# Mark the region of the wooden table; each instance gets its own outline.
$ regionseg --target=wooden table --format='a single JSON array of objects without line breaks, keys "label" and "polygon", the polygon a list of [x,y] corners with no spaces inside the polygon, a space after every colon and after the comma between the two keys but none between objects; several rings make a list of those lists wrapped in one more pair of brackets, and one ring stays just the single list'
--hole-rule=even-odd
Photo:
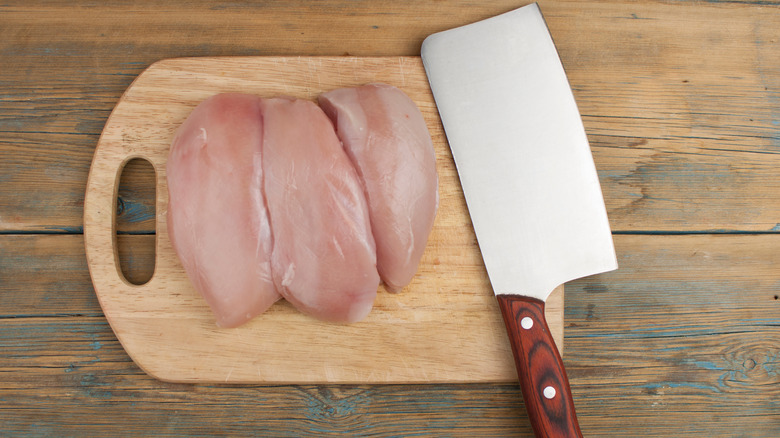
[{"label": "wooden table", "polygon": [[[541,5],[580,106],[601,179],[621,269],[567,284],[565,308],[565,360],[584,435],[594,437],[780,437],[780,34],[780,1],[696,1],[541,1]],[[430,33],[485,18],[526,4],[515,1],[240,2],[172,1],[149,6],[143,2],[46,2],[10,0],[0,6],[0,435],[124,435],[411,436],[531,436],[517,384],[349,385],[232,386],[163,383],[144,374],[124,352],[102,314],[85,263],[82,221],[84,190],[94,147],[111,109],[134,78],[154,61],[171,57],[241,55],[418,55],[422,39]],[[127,277],[139,282],[150,275],[154,235],[150,166],[132,163],[120,189],[118,236]]]}]

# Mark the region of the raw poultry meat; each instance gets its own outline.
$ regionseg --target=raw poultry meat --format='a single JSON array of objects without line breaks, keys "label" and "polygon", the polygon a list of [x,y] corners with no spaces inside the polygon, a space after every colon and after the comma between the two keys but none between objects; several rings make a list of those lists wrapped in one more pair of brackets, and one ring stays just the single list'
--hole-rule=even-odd
[{"label": "raw poultry meat", "polygon": [[263,99],[263,167],[266,195],[274,237],[272,268],[277,290],[297,308],[320,319],[341,322],[354,322],[363,318],[371,311],[379,283],[374,240],[371,232],[366,201],[356,172],[342,148],[329,119],[314,102],[285,98]]},{"label": "raw poultry meat", "polygon": [[356,88],[342,88],[322,94],[319,98],[319,104],[333,121],[338,134],[364,185],[377,252],[377,266],[382,279],[390,291],[396,291],[407,285],[415,274],[430,234],[438,205],[438,179],[432,141],[424,120],[415,103],[398,88],[383,84],[370,84]]},{"label": "raw poultry meat", "polygon": [[238,94],[221,94],[210,98],[198,105],[178,130],[172,143],[166,168],[169,194],[167,218],[170,239],[191,281],[212,309],[220,327],[235,327],[265,311],[280,297],[274,286],[271,269],[272,237],[262,189],[263,171],[261,150],[262,134],[261,102],[258,97]]},{"label": "raw poultry meat", "polygon": [[320,103],[329,115],[313,102],[286,97],[264,98],[242,94],[219,94],[199,104],[178,130],[171,145],[167,167],[169,197],[168,230],[174,248],[195,289],[201,293],[214,312],[219,327],[236,327],[263,312],[282,296],[300,310],[324,321],[353,322],[363,319],[371,311],[381,277],[390,290],[397,291],[411,281],[424,250],[438,204],[437,178],[433,146],[424,121],[415,104],[399,89],[384,85],[370,85],[358,88],[336,90],[321,96]]}]

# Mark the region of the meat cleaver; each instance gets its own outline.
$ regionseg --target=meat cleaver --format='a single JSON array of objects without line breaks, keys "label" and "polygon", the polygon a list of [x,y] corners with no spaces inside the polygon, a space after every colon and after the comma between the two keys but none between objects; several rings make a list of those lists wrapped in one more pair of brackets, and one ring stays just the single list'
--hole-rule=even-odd
[{"label": "meat cleaver", "polygon": [[581,437],[565,369],[544,317],[545,300],[556,287],[573,279],[617,269],[617,262],[599,181],[582,121],[564,70],[539,7],[532,4],[486,20],[431,35],[422,43],[421,56],[454,159],[483,259],[506,324],[527,411],[535,434],[540,437]]}]

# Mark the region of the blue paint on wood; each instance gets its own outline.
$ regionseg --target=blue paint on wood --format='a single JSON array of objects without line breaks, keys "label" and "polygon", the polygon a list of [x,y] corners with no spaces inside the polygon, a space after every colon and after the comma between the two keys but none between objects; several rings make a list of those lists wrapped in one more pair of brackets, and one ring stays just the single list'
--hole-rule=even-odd
[{"label": "blue paint on wood", "polygon": [[679,346],[677,347],[671,347],[654,349],[654,351],[661,352],[673,352],[678,351],[689,350],[692,348],[688,346]]},{"label": "blue paint on wood", "polygon": [[155,220],[155,211],[154,206],[150,206],[146,204],[120,197],[117,201],[117,218],[121,218],[122,221],[128,223],[137,223],[147,221]]},{"label": "blue paint on wood", "polygon": [[93,398],[106,399],[111,399],[113,396],[112,392],[101,388],[111,386],[109,383],[100,381],[93,373],[86,373],[80,378],[79,385],[84,388],[87,395]]},{"label": "blue paint on wood", "polygon": [[715,386],[691,382],[665,382],[663,383],[657,383],[642,385],[642,389],[643,388],[648,391],[657,392],[658,389],[677,388],[693,388],[718,393],[722,393],[721,389]]},{"label": "blue paint on wood", "polygon": [[363,393],[350,394],[345,396],[340,396],[329,391],[320,391],[314,397],[311,393],[305,400],[307,417],[313,420],[318,420],[344,418],[354,415],[358,409],[365,409],[365,406],[369,404],[370,399]]},{"label": "blue paint on wood", "polygon": [[763,369],[769,374],[774,375],[780,375],[780,348],[773,353],[768,352],[766,356],[762,365]]},{"label": "blue paint on wood", "polygon": [[648,328],[639,328],[610,333],[571,334],[567,334],[566,338],[607,338],[630,339],[656,338],[679,337],[710,335],[719,334],[710,326],[692,326],[688,327],[682,327],[676,328],[668,327]]},{"label": "blue paint on wood", "polygon": [[724,367],[716,365],[715,363],[708,361],[699,360],[691,359],[686,359],[682,361],[682,363],[695,365],[694,366],[708,370],[714,370],[721,371],[725,369]]}]

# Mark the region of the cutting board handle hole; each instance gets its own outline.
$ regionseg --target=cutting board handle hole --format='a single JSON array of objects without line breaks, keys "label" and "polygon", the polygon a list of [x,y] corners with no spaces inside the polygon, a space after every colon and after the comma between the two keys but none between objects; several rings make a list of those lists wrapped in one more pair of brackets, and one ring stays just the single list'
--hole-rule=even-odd
[{"label": "cutting board handle hole", "polygon": [[132,158],[125,163],[120,172],[115,207],[115,216],[116,232],[114,236],[120,271],[126,281],[135,285],[142,285],[147,283],[151,278],[154,272],[156,256],[155,252],[156,222],[156,196],[155,171],[152,165],[148,160],[140,158]]}]

